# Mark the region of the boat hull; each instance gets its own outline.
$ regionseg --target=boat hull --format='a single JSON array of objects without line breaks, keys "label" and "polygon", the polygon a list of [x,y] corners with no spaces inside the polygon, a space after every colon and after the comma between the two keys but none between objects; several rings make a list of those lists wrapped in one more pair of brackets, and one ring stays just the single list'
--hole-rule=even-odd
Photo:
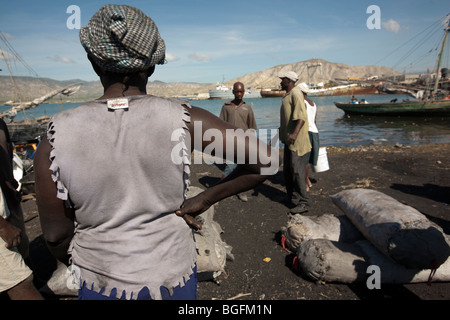
[{"label": "boat hull", "polygon": [[268,97],[283,97],[286,93],[286,91],[282,90],[261,90],[261,93],[260,93],[263,98]]},{"label": "boat hull", "polygon": [[347,85],[343,85],[341,86],[318,89],[312,89],[308,92],[308,96],[312,97],[331,96],[357,95],[368,94],[378,94],[379,92],[377,88],[373,86],[369,86]]},{"label": "boat hull", "polygon": [[439,101],[430,101],[426,102],[418,101],[394,103],[375,103],[363,104],[341,103],[335,102],[336,107],[342,110],[347,114],[374,115],[397,115],[420,116],[450,116],[450,100],[441,100]]},{"label": "boat hull", "polygon": [[48,123],[51,118],[47,116],[43,116],[36,119],[30,120],[18,121],[7,123],[8,130],[12,141],[16,144],[18,144],[33,140],[40,136],[44,135],[47,129]]}]

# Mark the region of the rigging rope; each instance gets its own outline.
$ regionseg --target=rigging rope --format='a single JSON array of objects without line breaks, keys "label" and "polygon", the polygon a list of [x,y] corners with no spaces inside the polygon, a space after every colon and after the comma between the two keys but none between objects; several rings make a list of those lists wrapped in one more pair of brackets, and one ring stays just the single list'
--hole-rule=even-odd
[{"label": "rigging rope", "polygon": [[[15,65],[17,61],[21,63],[29,73],[39,81],[48,88],[54,89],[46,81],[39,77],[37,73],[20,55],[13,47],[8,40],[8,35],[0,31],[0,44],[4,44],[5,51],[0,45],[0,53],[7,67],[11,81],[14,87],[15,95],[13,98],[14,101],[18,100],[21,103],[23,98],[19,93],[20,91],[16,81],[15,80],[9,64],[8,60],[12,60]],[[29,117],[23,109],[23,118],[28,119]],[[26,98],[31,98],[30,96]]]},{"label": "rigging rope", "polygon": [[26,62],[15,50],[9,42],[6,35],[2,32],[0,30],[0,38],[2,41],[6,46],[9,52],[13,55],[15,59],[22,63],[27,70],[34,76],[38,77],[38,75]]},{"label": "rigging rope", "polygon": [[[407,67],[412,68],[414,64],[417,64],[421,61],[425,60],[434,50],[438,50],[437,48],[439,45],[434,49],[429,50],[425,53],[419,58],[416,58],[413,62],[405,63],[407,58],[408,58],[416,51],[421,47],[425,45],[428,41],[433,40],[433,35],[439,34],[439,29],[443,28],[444,24],[447,24],[450,17],[450,14],[448,14],[434,22],[429,26],[418,34],[414,36],[397,48],[376,62],[374,65],[378,65],[382,61],[393,54],[399,51],[404,47],[409,44],[414,40],[421,36],[422,36],[397,62],[391,67],[392,69],[399,68],[399,69],[404,68],[406,69]],[[442,42],[442,38],[438,41]],[[402,63],[406,64],[402,67]]]}]

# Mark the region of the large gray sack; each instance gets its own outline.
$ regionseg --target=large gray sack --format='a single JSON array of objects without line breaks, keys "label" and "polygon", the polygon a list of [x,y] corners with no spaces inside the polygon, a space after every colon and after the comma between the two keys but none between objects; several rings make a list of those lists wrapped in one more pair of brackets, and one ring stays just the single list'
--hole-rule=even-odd
[{"label": "large gray sack", "polygon": [[325,214],[318,216],[307,216],[296,214],[289,214],[286,226],[282,227],[281,231],[286,249],[290,250],[291,252],[296,253],[301,243],[311,239],[325,239],[344,242],[353,242],[363,238],[362,234],[358,230],[345,215],[340,216],[336,216],[332,214]]},{"label": "large gray sack", "polygon": [[436,268],[447,260],[450,255],[450,247],[446,240],[442,228],[429,220],[417,210],[401,203],[393,198],[375,190],[365,189],[351,189],[339,192],[331,197],[333,202],[340,208],[367,239],[379,250],[400,264],[412,269],[429,269]]},{"label": "large gray sack", "polygon": [[[367,240],[359,240],[353,243],[345,243],[324,239],[312,239],[302,243],[297,251],[297,255],[300,273],[311,280],[338,283],[355,283],[366,282],[368,278],[374,274],[374,269],[369,269],[370,266],[377,268],[380,284],[403,284],[424,282],[428,282],[431,274],[432,270],[411,269],[397,263],[382,253]],[[446,282],[450,281],[450,257],[436,270],[432,278],[433,282]]]}]

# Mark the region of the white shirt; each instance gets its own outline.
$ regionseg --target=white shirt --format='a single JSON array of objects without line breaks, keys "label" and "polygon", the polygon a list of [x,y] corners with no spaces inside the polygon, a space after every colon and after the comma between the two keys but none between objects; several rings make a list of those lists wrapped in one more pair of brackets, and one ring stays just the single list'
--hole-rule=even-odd
[{"label": "white shirt", "polygon": [[315,120],[317,108],[315,103],[313,101],[313,105],[309,104],[309,103],[306,99],[305,102],[308,116],[309,128],[309,130],[307,131],[311,132],[318,133],[318,131],[317,127],[315,123]]},{"label": "white shirt", "polygon": [[3,192],[0,187],[0,216],[5,219],[9,217],[10,213],[7,205],[6,200],[3,194]]}]

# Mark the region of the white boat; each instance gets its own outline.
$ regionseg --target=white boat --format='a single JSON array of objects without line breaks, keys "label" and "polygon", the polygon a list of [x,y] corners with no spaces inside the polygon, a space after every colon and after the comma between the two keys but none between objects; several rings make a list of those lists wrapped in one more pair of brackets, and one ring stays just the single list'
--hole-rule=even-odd
[{"label": "white boat", "polygon": [[[217,83],[216,85],[216,89],[214,90],[209,90],[209,98],[212,99],[234,99],[234,97],[233,90],[229,88],[225,85],[222,83]],[[250,88],[251,89],[246,89],[243,99],[249,98],[261,98],[261,95],[260,90],[254,90]]]}]

